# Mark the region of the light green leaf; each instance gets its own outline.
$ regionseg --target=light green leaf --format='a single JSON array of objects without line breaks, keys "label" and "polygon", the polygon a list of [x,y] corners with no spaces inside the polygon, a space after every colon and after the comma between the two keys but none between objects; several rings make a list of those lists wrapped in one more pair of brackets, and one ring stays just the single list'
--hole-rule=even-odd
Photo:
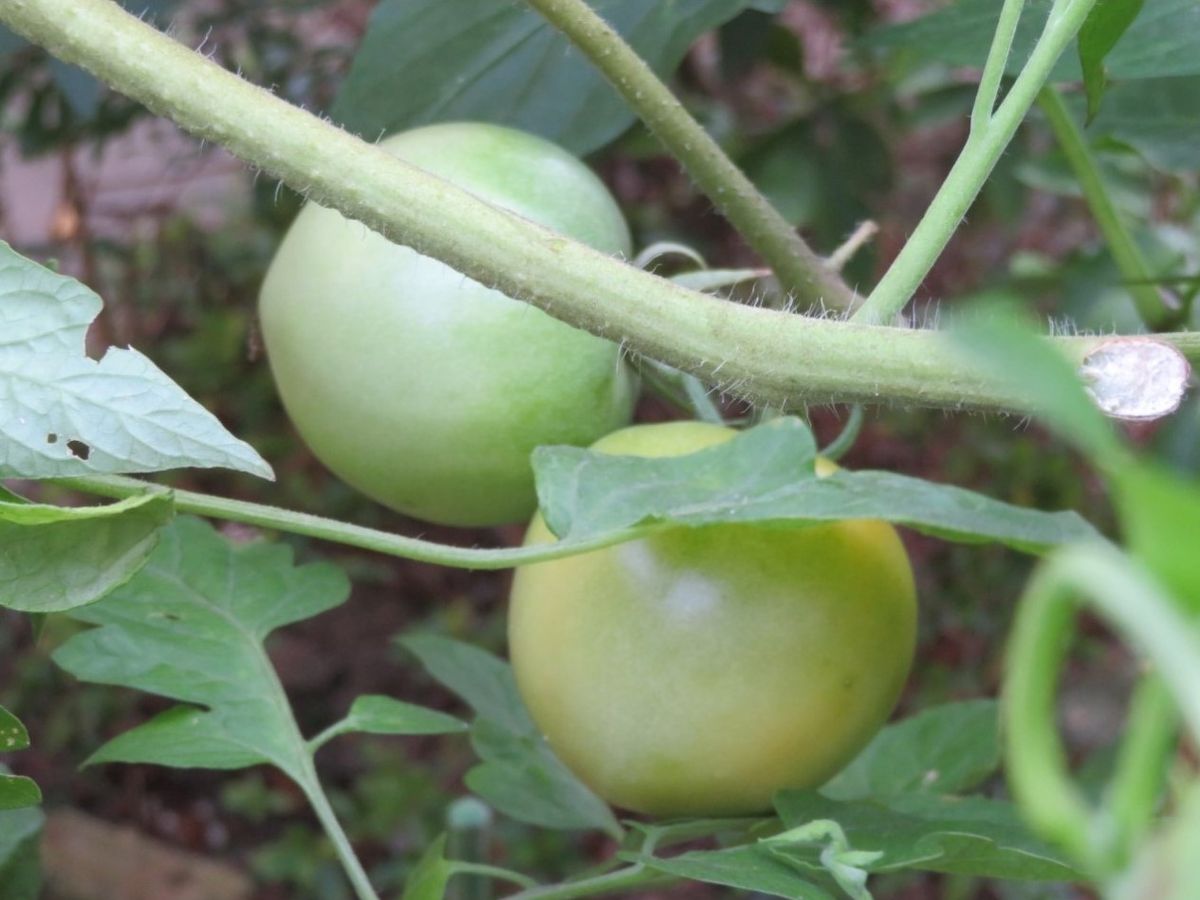
[{"label": "light green leaf", "polygon": [[882,800],[908,793],[948,794],[968,792],[998,770],[1000,760],[998,703],[991,700],[977,700],[934,707],[883,729],[851,764],[821,788],[821,794],[836,800]]},{"label": "light green leaf", "polygon": [[[789,791],[776,796],[776,807],[787,827],[798,827],[815,820],[832,820],[841,826],[850,845],[857,851],[880,852],[882,856],[861,865],[873,873],[914,869],[985,877],[1024,880],[1071,880],[1077,873],[1025,829],[1012,805],[981,797],[952,797],[918,793],[893,797],[886,805],[863,801],[838,802],[815,792]],[[797,866],[817,868],[822,866],[810,850],[800,850],[788,855]]]},{"label": "light green leaf", "polygon": [[744,432],[729,442],[686,456],[667,458],[620,457],[573,447],[540,447],[534,455],[540,507],[549,527],[564,541],[585,540],[640,525],[668,523],[691,526],[738,522],[793,527],[846,519],[882,519],[952,540],[973,541],[994,540],[1025,551],[1041,552],[1057,544],[1097,538],[1093,528],[1072,512],[1048,513],[1009,505],[957,487],[936,484],[888,472],[842,470],[821,479],[814,472],[816,449],[810,430],[798,419],[781,417]]},{"label": "light green leaf", "polygon": [[112,348],[97,362],[84,355],[84,333],[101,308],[101,299],[77,281],[54,273],[17,254],[0,241],[0,477],[40,478],[98,473],[145,472],[184,467],[225,467],[271,479],[271,469],[250,446],[230,435],[213,415],[191,399],[147,358],[135,350]]},{"label": "light green leaf", "polygon": [[160,529],[175,516],[170,494],[163,492],[133,497],[107,506],[66,508],[0,500],[0,606],[35,613],[62,611],[94,602],[129,579],[141,568],[155,547]]},{"label": "light green leaf", "polygon": [[191,704],[170,710],[110,742],[95,753],[90,762],[138,762],[181,767],[235,768],[268,761],[301,782],[307,748],[294,723],[285,695],[262,644],[273,630],[341,605],[349,591],[343,573],[329,564],[294,565],[289,547],[265,542],[233,545],[200,520],[183,517],[163,532],[159,546],[139,575],[98,603],[72,612],[74,618],[98,626],[73,637],[54,654],[56,663],[83,680],[133,688]]},{"label": "light green leaf", "polygon": [[[559,32],[523,3],[482,3],[477,0],[383,0],[376,6],[366,35],[335,104],[332,115],[348,128],[370,138],[437,121],[466,120],[496,122],[540,134],[581,155],[607,144],[634,122],[634,115],[603,77]],[[670,75],[697,36],[724,23],[748,6],[751,0],[675,0],[669,3],[649,3],[644,0],[592,0],[590,5],[613,26],[660,75]]]},{"label": "light green leaf", "polygon": [[431,675],[467,702],[478,713],[471,729],[471,742],[483,763],[470,771],[465,779],[469,788],[503,813],[524,822],[554,829],[598,829],[618,837],[622,831],[609,807],[580,782],[554,755],[522,705],[510,667],[497,657],[471,645],[432,635],[411,635],[399,642],[415,655]]},{"label": "light green leaf", "polygon": [[403,702],[387,696],[368,695],[356,698],[346,718],[332,726],[311,742],[310,746],[318,747],[335,737],[349,733],[366,733],[378,735],[432,735],[465,732],[468,728],[467,724],[449,715],[423,707]]},{"label": "light green leaf", "polygon": [[443,833],[427,849],[410,874],[402,896],[402,900],[440,900],[444,897],[449,880],[454,873],[454,867],[444,858],[447,836]]},{"label": "light green leaf", "polygon": [[818,877],[815,868],[811,876],[802,875],[794,866],[779,858],[762,845],[752,844],[712,851],[692,851],[669,858],[625,856],[627,860],[640,862],[650,869],[697,881],[701,881],[791,900],[834,900],[834,894],[814,882]]}]

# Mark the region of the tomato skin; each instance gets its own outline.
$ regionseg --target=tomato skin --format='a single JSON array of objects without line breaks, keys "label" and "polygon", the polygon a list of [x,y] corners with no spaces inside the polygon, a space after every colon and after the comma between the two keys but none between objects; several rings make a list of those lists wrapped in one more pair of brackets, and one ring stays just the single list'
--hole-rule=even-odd
[{"label": "tomato skin", "polygon": [[[749,814],[767,810],[778,789],[818,787],[853,758],[890,716],[911,666],[916,635],[916,600],[911,566],[894,528],[880,521],[856,520],[793,530],[735,524],[675,530],[580,556],[519,568],[514,579],[509,625],[510,654],[518,686],[534,720],[562,760],[600,796],[619,807],[660,817]],[[594,448],[623,455],[665,456],[692,452],[733,437],[731,430],[698,422],[626,428],[599,441]],[[526,538],[531,545],[554,540],[537,515]]]},{"label": "tomato skin", "polygon": [[[635,380],[614,344],[561,323],[540,310],[508,298],[411,249],[397,245],[333,211],[309,203],[292,226],[271,264],[260,295],[260,314],[267,355],[288,416],[316,456],[339,477],[376,500],[415,517],[453,525],[490,525],[526,519],[536,506],[529,456],[536,445],[586,444],[629,421],[636,392]],[[495,204],[610,254],[629,255],[631,238],[618,208],[601,181],[569,153],[533,135],[492,125],[465,123],[428,126],[382,141],[382,148]]]}]

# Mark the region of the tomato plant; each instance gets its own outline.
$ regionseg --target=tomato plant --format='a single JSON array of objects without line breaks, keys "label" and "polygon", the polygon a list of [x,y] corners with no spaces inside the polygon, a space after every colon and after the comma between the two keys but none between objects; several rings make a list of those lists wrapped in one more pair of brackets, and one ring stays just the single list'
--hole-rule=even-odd
[{"label": "tomato plant", "polygon": [[[438,261],[391,242],[335,212],[311,203],[300,213],[272,261],[261,292],[260,313],[268,357],[289,417],[315,454],[340,477],[382,503],[419,518],[453,525],[492,525],[526,518],[536,505],[529,454],[543,444],[586,444],[629,420],[637,381],[613,344],[569,326],[462,275]],[[479,123],[453,123],[408,131],[381,143],[389,153],[459,185],[479,197],[607,253],[628,255],[631,241],[623,217],[602,183],[580,161],[543,139],[511,129]]]},{"label": "tomato plant", "polygon": [[[765,811],[779,789],[818,787],[859,751],[889,716],[909,670],[915,643],[916,605],[912,571],[895,529],[880,521],[845,521],[796,530],[732,524],[677,530],[563,560],[517,569],[512,593],[509,629],[510,655],[523,698],[554,751],[600,796],[621,807],[662,817],[744,814]],[[629,427],[600,440],[593,449],[621,455],[668,456],[689,453],[733,437],[734,431],[701,422]],[[539,516],[534,518],[526,542],[537,545],[554,539]]]},{"label": "tomato plant", "polygon": [[[1200,260],[1200,37],[1195,0],[957,0],[953,3],[787,0],[304,0],[0,0],[0,127],[38,167],[4,147],[0,257],[0,865],[0,900],[82,893],[171,896],[201,883],[215,895],[424,900],[559,900],[680,889],[677,896],[961,900],[1021,895],[1194,900],[1200,722],[1200,567],[1187,536],[1200,533],[1193,384]],[[387,530],[384,506],[448,525],[532,524],[462,533],[452,544]],[[202,139],[149,128],[139,103]],[[200,777],[110,766],[221,770]],[[1131,442],[1119,423],[1163,421]],[[1081,606],[1108,628],[1078,627]]]}]

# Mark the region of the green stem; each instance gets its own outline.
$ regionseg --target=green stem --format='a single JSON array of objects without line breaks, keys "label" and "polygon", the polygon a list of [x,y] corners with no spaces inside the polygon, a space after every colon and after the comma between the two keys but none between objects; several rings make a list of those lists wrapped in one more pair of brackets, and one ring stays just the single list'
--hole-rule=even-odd
[{"label": "green stem", "polygon": [[[1003,101],[984,126],[974,126],[961,153],[928,209],[895,261],[859,310],[858,318],[865,322],[887,322],[900,312],[914,294],[957,229],[1032,105],[1064,50],[1074,38],[1097,0],[1071,0],[1054,5],[1044,30],[1026,64]],[[1010,3],[1001,12],[1011,16]]]},{"label": "green stem", "polygon": [[1178,738],[1178,716],[1169,691],[1158,677],[1150,675],[1139,684],[1133,698],[1126,727],[1127,739],[1122,743],[1109,793],[1108,801],[1114,832],[1114,844],[1122,853],[1121,864],[1127,862],[1152,822],[1163,791],[1163,787]]},{"label": "green stem", "polygon": [[[812,318],[722,301],[638,270],[479,201],[470,194],[410,166],[250,84],[163,35],[110,0],[2,0],[0,21],[63,59],[83,66],[107,83],[327,205],[516,298],[532,303],[570,324],[626,344],[635,351],[691,373],[720,390],[780,410],[811,402],[901,402],[958,409],[1021,409],[1024,402],[992,377],[977,370],[937,334]],[[1076,364],[1103,338],[1061,338],[1054,344]],[[1164,335],[1193,358],[1200,358],[1200,334]],[[1019,121],[1016,88],[997,114]],[[978,189],[960,172],[953,183],[958,191]],[[1058,40],[1067,27],[1053,23],[1048,32]],[[1049,56],[1042,41],[1039,59]]]},{"label": "green stem", "polygon": [[990,124],[1015,35],[1026,0],[1005,0],[977,91],[971,117],[971,133],[974,134],[984,129]]},{"label": "green stem", "polygon": [[[497,570],[562,558],[628,541],[652,533],[656,526],[641,526],[588,541],[561,542],[537,546],[495,549],[456,547],[359,526],[305,513],[244,501],[167,488],[137,479],[118,476],[91,476],[86,477],[55,479],[55,483],[66,488],[105,497],[120,499],[153,491],[169,491],[177,511],[266,528],[328,541],[393,556],[445,566],[476,570]],[[337,734],[324,733],[313,740],[314,751]]]},{"label": "green stem", "polygon": [[641,119],[683,165],[699,187],[771,267],[784,288],[808,304],[852,309],[858,298],[835,271],[831,270],[774,208],[634,50],[583,0],[527,0],[543,17],[561,31],[612,84]]},{"label": "green stem", "polygon": [[524,890],[508,896],[505,900],[565,900],[610,894],[642,887],[667,885],[681,881],[679,877],[650,870],[638,863],[609,873],[575,881]]},{"label": "green stem", "polygon": [[321,825],[330,839],[359,900],[379,900],[366,873],[352,848],[348,838],[331,806],[309,758],[302,783],[302,787]]},{"label": "green stem", "polygon": [[[1068,648],[1077,604],[1084,598],[1127,639],[1152,661],[1194,736],[1200,736],[1200,640],[1195,625],[1181,614],[1176,604],[1128,558],[1103,544],[1067,548],[1045,562],[1030,582],[1019,608],[1007,660],[1004,699],[1006,717],[1007,768],[1010,785],[1027,818],[1042,835],[1060,844],[1090,874],[1101,879],[1119,869],[1118,829],[1113,828],[1113,810],[1096,816],[1070,777],[1065,753],[1055,727],[1055,697],[1058,674]],[[1130,728],[1152,728],[1152,735],[1129,733],[1126,753],[1140,761],[1161,741],[1162,717],[1152,708],[1139,710]],[[1141,814],[1132,800],[1144,792],[1145,784],[1120,786],[1118,811]]]},{"label": "green stem", "polygon": [[1142,251],[1122,221],[1097,163],[1082,132],[1059,93],[1053,86],[1047,85],[1039,94],[1038,103],[1071,167],[1131,294],[1143,322],[1151,330],[1165,330],[1178,324],[1181,310],[1178,304],[1171,306],[1166,295],[1153,284],[1155,276]]},{"label": "green stem", "polygon": [[820,455],[826,459],[835,462],[852,448],[858,437],[864,422],[865,416],[862,406],[856,404],[850,408],[849,415],[846,423],[835,439],[820,451]]}]

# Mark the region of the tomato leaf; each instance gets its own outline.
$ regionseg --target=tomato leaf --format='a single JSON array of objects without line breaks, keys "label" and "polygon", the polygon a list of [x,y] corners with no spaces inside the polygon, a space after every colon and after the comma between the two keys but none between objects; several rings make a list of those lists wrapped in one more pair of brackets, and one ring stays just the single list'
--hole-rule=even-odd
[{"label": "tomato leaf", "polygon": [[35,809],[0,811],[0,890],[5,900],[37,900],[41,895],[41,879],[39,859],[39,840],[44,820],[43,812]]},{"label": "tomato leaf", "polygon": [[0,606],[35,613],[57,612],[92,603],[131,578],[148,559],[156,544],[160,529],[172,519],[175,508],[168,492],[146,494],[105,506],[65,508],[27,503],[18,498],[0,501]]},{"label": "tomato leaf", "polygon": [[[381,135],[436,121],[483,121],[504,124],[538,133],[582,156],[604,145],[628,128],[636,118],[608,82],[556,29],[523,3],[481,3],[476,0],[382,0],[374,10],[366,35],[331,112],[344,126],[373,140]],[[664,5],[637,0],[592,0],[591,6],[613,26],[660,75],[670,75],[697,36],[728,21],[751,4],[749,0],[678,0]]]},{"label": "tomato leaf", "polygon": [[618,837],[622,831],[610,809],[572,774],[552,752],[522,704],[510,667],[492,654],[468,644],[432,635],[412,635],[402,638],[399,643],[415,655],[432,676],[462,698],[477,714],[471,730],[472,745],[483,763],[470,771],[465,779],[469,788],[505,815],[541,827],[570,830],[597,829]]},{"label": "tomato leaf", "polygon": [[217,419],[178,387],[146,357],[134,350],[111,348],[99,362],[84,355],[85,332],[102,307],[99,297],[79,282],[57,274],[25,258],[0,241],[0,477],[40,478],[98,473],[146,472],[183,467],[224,467],[272,479],[271,469],[250,446],[230,435]]},{"label": "tomato leaf", "polygon": [[1107,89],[1103,106],[1098,112],[1089,129],[1092,134],[1125,145],[1140,154],[1148,163],[1161,171],[1183,175],[1195,172],[1200,166],[1200,153],[1196,150],[1200,142],[1200,74],[1186,77],[1169,77],[1132,81],[1110,85]]},{"label": "tomato leaf", "polygon": [[384,696],[369,695],[356,698],[346,718],[332,726],[310,742],[310,746],[318,747],[337,736],[349,733],[366,733],[378,735],[429,735],[444,734],[467,731],[467,724],[449,715]]},{"label": "tomato leaf", "polygon": [[685,456],[665,458],[620,457],[573,447],[541,447],[533,454],[540,505],[548,526],[563,541],[583,541],[637,526],[668,523],[691,526],[738,522],[797,527],[844,519],[882,519],[953,541],[997,541],[1028,552],[1040,552],[1062,543],[1098,538],[1093,528],[1073,512],[1048,513],[1014,506],[959,488],[886,472],[843,470],[819,479],[813,471],[817,450],[810,431],[798,418],[780,418],[745,431],[729,442]]},{"label": "tomato leaf", "polygon": [[977,700],[937,706],[884,728],[851,764],[820,789],[824,796],[837,800],[881,800],[909,793],[947,794],[968,792],[998,770],[1000,763],[998,703],[991,700]]},{"label": "tomato leaf", "polygon": [[[1104,61],[1114,79],[1126,80],[1200,74],[1200,6],[1192,0],[1145,0],[1144,9]],[[1003,5],[992,0],[957,0],[919,19],[878,29],[865,39],[867,48],[908,56],[921,63],[936,62],[957,66],[983,67]],[[1007,74],[1016,75],[1023,67],[1046,22],[1054,0],[1027,0],[1006,67]],[[1057,81],[1077,81],[1082,77],[1078,59],[1066,53],[1051,76]],[[1104,0],[1098,7],[1108,4],[1124,5],[1128,0]]]},{"label": "tomato leaf", "polygon": [[[896,796],[885,804],[861,801],[838,802],[815,792],[791,791],[777,795],[776,806],[786,826],[793,829],[819,819],[838,822],[854,850],[883,855],[861,865],[872,873],[914,869],[975,876],[1029,880],[1071,880],[1077,873],[1027,830],[1011,804],[982,797],[952,797],[921,793]],[[801,868],[822,868],[810,849],[798,848],[787,852],[791,862]]]},{"label": "tomato leaf", "polygon": [[620,856],[627,861],[640,863],[650,869],[680,877],[792,900],[834,900],[835,894],[817,882],[821,880],[817,870],[803,873],[759,844],[749,844],[715,851],[693,851],[667,858],[625,854]]},{"label": "tomato leaf", "polygon": [[[0,766],[0,811],[16,810],[39,805],[42,799],[40,790],[34,781],[26,777],[10,775]],[[28,733],[24,725],[13,715],[0,706],[0,752],[6,753],[27,749],[30,745]]]},{"label": "tomato leaf", "polygon": [[1108,76],[1104,65],[1105,59],[1128,30],[1142,10],[1145,0],[1106,0],[1093,7],[1080,31],[1078,39],[1079,56],[1087,99],[1087,119],[1089,123],[1094,119],[1107,86]]},{"label": "tomato leaf", "polygon": [[444,897],[449,880],[454,873],[453,865],[446,860],[444,854],[448,836],[442,834],[428,847],[408,876],[401,900],[440,900]]},{"label": "tomato leaf", "polygon": [[98,626],[73,637],[54,653],[55,662],[82,680],[128,687],[164,696],[190,705],[172,708],[143,725],[117,737],[96,751],[88,762],[139,762],[170,766],[226,769],[270,762],[303,784],[307,747],[292,719],[287,699],[266,654],[262,641],[278,627],[314,616],[341,604],[349,593],[346,578],[335,566],[318,563],[295,567],[289,547],[265,542],[233,545],[200,520],[182,517],[163,533],[159,546],[139,575],[100,602],[71,612],[73,618]]}]

